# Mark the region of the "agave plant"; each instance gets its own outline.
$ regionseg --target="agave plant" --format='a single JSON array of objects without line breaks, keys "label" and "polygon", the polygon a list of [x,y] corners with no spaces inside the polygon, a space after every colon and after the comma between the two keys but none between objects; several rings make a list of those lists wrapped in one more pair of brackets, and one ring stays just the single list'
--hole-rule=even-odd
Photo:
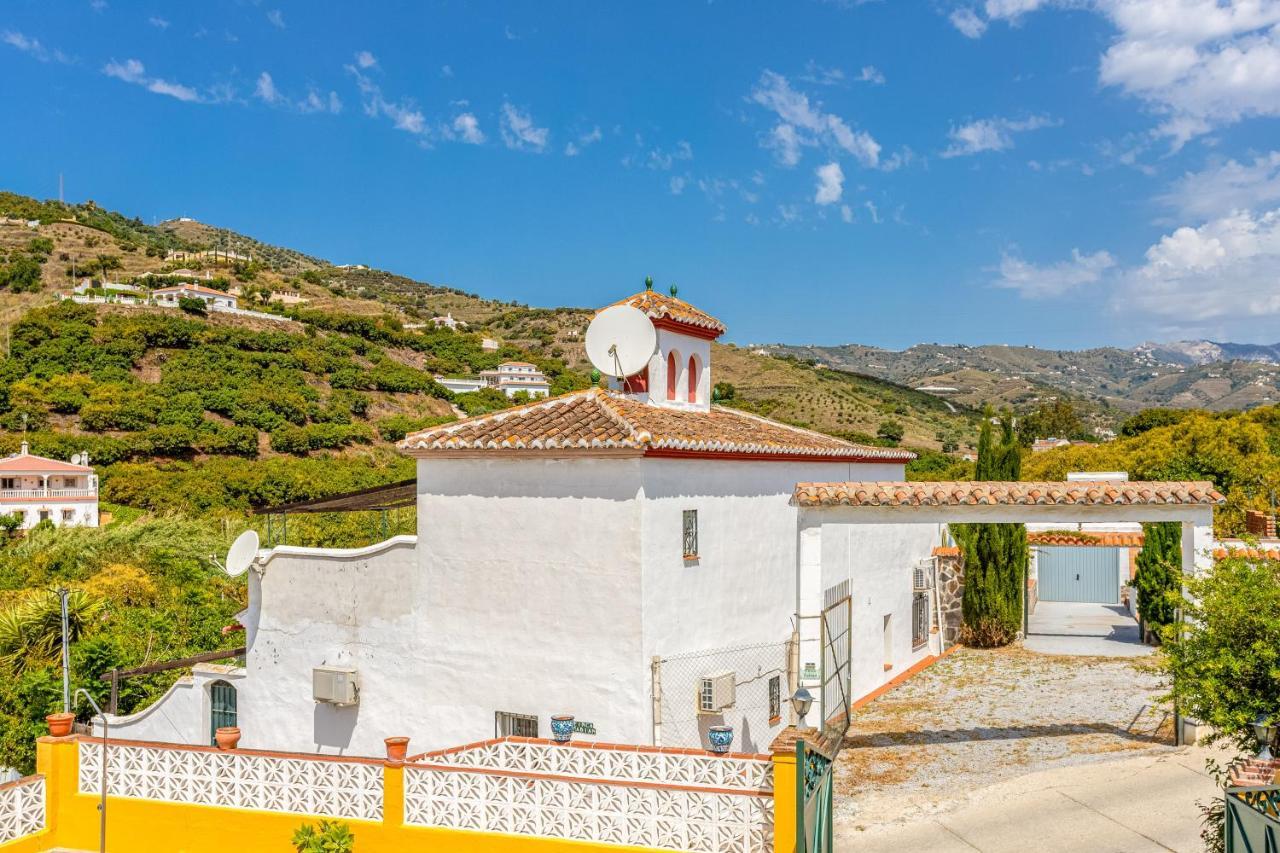
[{"label": "agave plant", "polygon": [[[61,614],[60,599],[57,590],[42,590],[31,595],[14,606],[0,612],[0,667],[16,678],[30,668],[51,664],[59,660],[61,645]],[[68,595],[68,642],[75,642],[104,609],[102,601],[81,590],[71,590]]]}]

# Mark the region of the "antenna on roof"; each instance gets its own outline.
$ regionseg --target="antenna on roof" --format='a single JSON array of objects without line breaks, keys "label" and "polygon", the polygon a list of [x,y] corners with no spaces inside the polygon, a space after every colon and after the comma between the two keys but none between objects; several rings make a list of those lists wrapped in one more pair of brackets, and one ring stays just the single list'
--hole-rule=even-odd
[{"label": "antenna on roof", "polygon": [[252,530],[246,530],[239,535],[228,550],[225,561],[219,562],[213,554],[208,558],[231,577],[236,577],[247,571],[256,560],[259,543],[258,534]]},{"label": "antenna on roof", "polygon": [[613,306],[602,311],[593,319],[586,332],[584,344],[589,361],[600,373],[620,380],[637,374],[644,370],[656,349],[657,334],[650,318],[637,308],[624,304]]}]

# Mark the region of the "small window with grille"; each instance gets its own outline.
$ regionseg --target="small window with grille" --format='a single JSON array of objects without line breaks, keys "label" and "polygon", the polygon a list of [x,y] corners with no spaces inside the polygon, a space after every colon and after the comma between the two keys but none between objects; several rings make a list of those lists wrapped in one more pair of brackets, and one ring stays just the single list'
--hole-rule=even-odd
[{"label": "small window with grille", "polygon": [[692,559],[698,557],[698,523],[697,510],[683,510],[683,555],[685,559]]},{"label": "small window with grille", "polygon": [[769,719],[771,724],[781,719],[781,675],[775,675],[769,679],[768,685]]},{"label": "small window with grille", "polygon": [[913,593],[912,606],[912,627],[913,649],[917,649],[926,644],[928,640],[929,616],[929,597],[927,592],[919,591]]},{"label": "small window with grille", "polygon": [[537,738],[539,729],[539,720],[537,716],[524,714],[497,711],[495,715],[495,737],[505,737],[512,736]]}]

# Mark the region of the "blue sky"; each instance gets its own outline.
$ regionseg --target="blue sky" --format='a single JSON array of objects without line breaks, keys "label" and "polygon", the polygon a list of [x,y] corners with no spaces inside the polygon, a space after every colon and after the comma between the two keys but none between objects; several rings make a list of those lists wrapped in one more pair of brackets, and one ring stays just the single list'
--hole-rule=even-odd
[{"label": "blue sky", "polygon": [[1009,0],[741,3],[428,3],[160,2],[11,0],[0,13],[0,94],[11,131],[0,135],[0,186],[53,198],[62,172],[69,201],[86,199],[151,220],[188,215],[340,262],[362,262],[490,296],[543,305],[598,306],[639,288],[645,274],[726,320],[734,341],[858,342],[897,347],[928,341],[1080,347],[1201,336],[1238,341],[1280,341],[1280,3],[1275,0]]}]

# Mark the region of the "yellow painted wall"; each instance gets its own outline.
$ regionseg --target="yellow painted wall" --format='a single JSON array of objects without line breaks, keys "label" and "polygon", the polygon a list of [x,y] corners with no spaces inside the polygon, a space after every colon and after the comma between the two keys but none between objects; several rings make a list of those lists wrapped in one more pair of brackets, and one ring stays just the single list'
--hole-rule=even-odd
[{"label": "yellow painted wall", "polygon": [[[109,797],[107,809],[107,850],[113,853],[225,853],[229,848],[244,853],[289,851],[292,833],[303,823],[316,823],[317,817],[137,799]],[[384,822],[345,820],[355,834],[357,853],[398,853],[421,850],[433,853],[579,853],[622,853],[647,849],[577,841],[403,825],[403,767],[384,766]],[[46,776],[48,831],[0,846],[0,853],[37,853],[58,847],[97,851],[99,843],[99,796],[78,793],[78,742],[73,738],[41,738],[37,748],[38,771]],[[794,842],[794,758],[794,754],[775,759],[775,789],[783,793],[780,802],[791,805],[790,824],[778,826],[778,837]]]},{"label": "yellow painted wall", "polygon": [[796,846],[797,820],[797,766],[796,753],[792,751],[773,753],[774,828],[774,853],[794,853]]}]

